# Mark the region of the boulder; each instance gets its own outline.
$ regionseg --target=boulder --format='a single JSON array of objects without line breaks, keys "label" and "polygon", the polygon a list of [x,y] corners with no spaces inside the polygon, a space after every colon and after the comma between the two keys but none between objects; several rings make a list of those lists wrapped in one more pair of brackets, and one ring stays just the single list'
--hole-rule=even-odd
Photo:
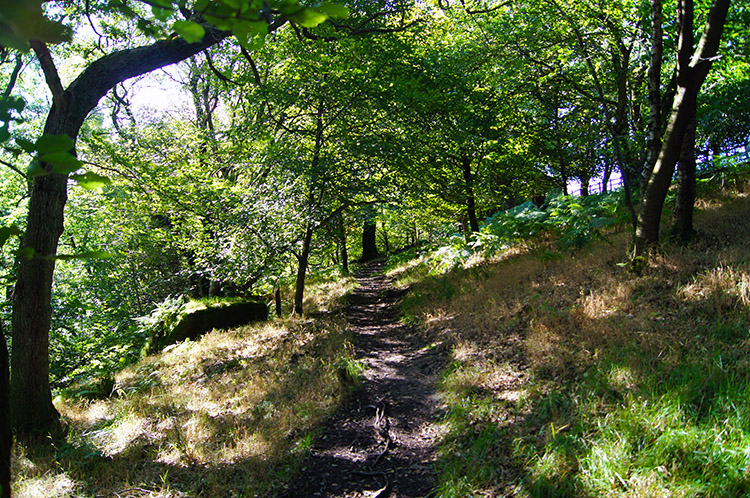
[{"label": "boulder", "polygon": [[265,303],[254,301],[245,301],[241,302],[221,303],[199,308],[191,309],[183,313],[171,329],[166,331],[164,326],[158,328],[158,332],[152,336],[144,351],[148,354],[158,351],[172,344],[188,339],[193,340],[214,329],[225,329],[245,325],[255,321],[263,321],[268,319],[268,309]]}]

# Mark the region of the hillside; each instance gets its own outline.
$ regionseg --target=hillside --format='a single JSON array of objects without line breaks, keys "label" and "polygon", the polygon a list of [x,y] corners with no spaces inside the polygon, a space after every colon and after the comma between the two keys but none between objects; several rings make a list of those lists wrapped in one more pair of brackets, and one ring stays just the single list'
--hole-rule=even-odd
[{"label": "hillside", "polygon": [[[750,491],[748,445],[750,317],[750,187],[736,192],[716,191],[699,200],[696,223],[701,237],[688,246],[665,244],[636,275],[623,263],[631,237],[622,227],[607,229],[605,239],[550,257],[551,240],[541,237],[492,259],[472,258],[470,264],[437,274],[423,257],[389,271],[397,287],[409,286],[401,306],[406,326],[419,331],[414,348],[441,351],[433,366],[443,373],[431,380],[440,393],[440,405],[433,408],[439,438],[428,463],[437,496],[738,496]],[[112,396],[103,400],[56,399],[68,430],[67,441],[53,444],[53,449],[17,447],[14,461],[15,497],[130,496],[278,496],[325,446],[326,421],[355,417],[352,401],[368,395],[373,383],[394,381],[367,373],[366,347],[376,347],[345,321],[346,295],[354,286],[352,279],[319,287],[307,306],[316,308],[308,319],[278,320],[265,325],[210,333],[197,342],[186,342],[118,373]],[[383,454],[378,472],[388,476],[388,487],[377,496],[386,496],[410,477],[397,467],[396,449]],[[327,496],[366,496],[365,490],[380,487],[374,484]],[[402,484],[403,491],[389,496],[424,496]]]}]

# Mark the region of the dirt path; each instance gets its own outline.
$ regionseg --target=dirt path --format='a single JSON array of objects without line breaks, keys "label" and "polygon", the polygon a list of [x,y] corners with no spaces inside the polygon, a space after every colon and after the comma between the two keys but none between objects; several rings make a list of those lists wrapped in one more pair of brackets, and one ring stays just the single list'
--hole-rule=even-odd
[{"label": "dirt path", "polygon": [[435,484],[434,463],[440,431],[435,421],[440,417],[441,404],[436,390],[437,376],[447,357],[445,349],[439,345],[428,345],[412,328],[399,323],[398,303],[404,292],[393,288],[390,280],[382,274],[382,263],[373,263],[355,275],[360,285],[351,295],[347,307],[347,317],[354,331],[357,356],[367,367],[362,387],[353,395],[347,406],[328,423],[312,450],[308,464],[302,474],[289,488],[286,497],[370,497],[424,497],[430,494]]}]

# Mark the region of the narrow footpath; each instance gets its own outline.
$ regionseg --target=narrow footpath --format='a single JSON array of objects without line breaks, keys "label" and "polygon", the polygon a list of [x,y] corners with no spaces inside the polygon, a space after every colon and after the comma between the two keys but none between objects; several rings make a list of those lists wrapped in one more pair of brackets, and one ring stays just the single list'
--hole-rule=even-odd
[{"label": "narrow footpath", "polygon": [[306,467],[284,496],[289,498],[304,497],[348,498],[425,497],[432,495],[435,484],[436,445],[441,435],[437,422],[441,416],[441,403],[436,389],[437,377],[447,358],[446,349],[438,345],[428,345],[413,328],[400,323],[398,304],[404,292],[393,288],[391,280],[382,274],[383,263],[372,263],[355,275],[360,285],[350,296],[345,313],[354,333],[357,358],[367,366],[362,386],[351,397],[346,407],[338,412],[326,425],[312,450]]}]

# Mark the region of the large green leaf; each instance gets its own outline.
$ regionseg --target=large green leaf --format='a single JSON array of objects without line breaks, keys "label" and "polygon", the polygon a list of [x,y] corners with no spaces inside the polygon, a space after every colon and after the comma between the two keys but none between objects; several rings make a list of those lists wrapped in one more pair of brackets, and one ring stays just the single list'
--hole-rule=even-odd
[{"label": "large green leaf", "polygon": [[37,141],[34,147],[35,150],[42,154],[69,151],[75,146],[73,139],[67,135],[63,134],[59,135],[43,134]]},{"label": "large green leaf", "polygon": [[70,179],[74,180],[79,186],[90,190],[103,188],[105,186],[111,184],[110,178],[93,172],[86,172],[82,174],[74,174],[70,175]]},{"label": "large green leaf", "polygon": [[327,2],[320,5],[317,9],[329,16],[333,18],[345,18],[349,16],[349,9],[345,6],[341,4]]},{"label": "large green leaf", "polygon": [[0,227],[0,247],[4,246],[4,245],[11,236],[19,236],[23,234],[20,228],[19,229],[16,225],[12,225],[7,227]]},{"label": "large green leaf", "polygon": [[173,30],[189,43],[196,43],[202,41],[205,35],[205,29],[199,24],[193,21],[181,20],[174,21]]},{"label": "large green leaf", "polygon": [[329,17],[326,13],[310,8],[304,8],[290,17],[290,19],[294,21],[301,26],[307,28],[315,27],[324,22]]},{"label": "large green leaf", "polygon": [[39,159],[44,163],[51,164],[55,173],[66,175],[74,172],[82,167],[83,163],[74,156],[68,152],[62,151],[43,155]]}]

